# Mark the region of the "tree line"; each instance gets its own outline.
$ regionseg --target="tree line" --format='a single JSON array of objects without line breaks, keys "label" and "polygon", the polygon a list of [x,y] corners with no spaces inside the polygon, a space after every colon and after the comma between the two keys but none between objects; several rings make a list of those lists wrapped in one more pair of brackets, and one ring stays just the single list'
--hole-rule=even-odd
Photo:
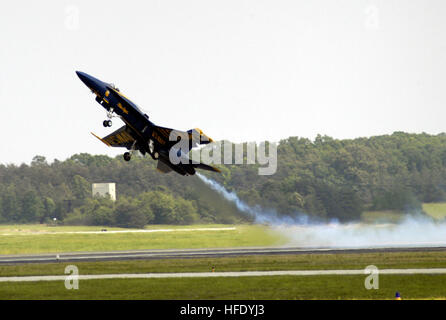
[{"label": "tree line", "polygon": [[[343,221],[358,220],[364,210],[398,210],[402,212],[420,211],[422,202],[446,201],[446,134],[431,135],[396,132],[390,135],[341,140],[319,135],[314,140],[296,137],[281,140],[278,145],[277,173],[270,176],[258,176],[258,165],[217,165],[222,170],[221,174],[202,172],[239,196],[247,204],[275,211],[278,215],[295,216],[305,214],[318,219],[337,219]],[[123,161],[121,157],[114,158],[102,155],[77,154],[64,161],[54,160],[51,164],[42,156],[36,156],[29,165],[0,165],[0,223],[44,223],[57,219],[60,223],[138,227],[148,224],[231,223],[251,220],[230,203],[224,199],[195,176],[183,177],[175,173],[163,174],[156,170],[155,162],[147,158],[135,157],[129,162]],[[91,197],[91,183],[115,182],[117,187],[117,202],[104,198]]]},{"label": "tree line", "polygon": [[419,134],[412,134],[401,132],[391,134],[364,138],[337,140],[327,136],[318,135],[313,141],[306,138],[292,137],[280,141],[278,147],[278,161],[276,174],[269,176],[257,176],[257,166],[239,166],[235,165],[221,167],[224,175],[215,177],[229,189],[236,190],[239,196],[248,204],[273,209],[283,215],[297,215],[303,212],[311,217],[328,220],[335,219],[346,221],[359,220],[364,210],[396,210],[404,213],[421,212],[421,204],[425,202],[440,202],[446,200],[446,134],[430,135],[425,133]]},{"label": "tree line", "polygon": [[[189,224],[198,222],[205,223],[234,223],[244,219],[234,205],[227,202],[201,182],[197,177],[185,177],[174,174],[165,175],[156,170],[154,161],[141,157],[134,157],[131,162],[124,162],[120,156],[113,158],[102,155],[77,154],[64,161],[55,160],[51,165],[43,156],[35,156],[30,164],[12,165],[0,165],[0,223],[49,223],[55,221],[66,224],[100,225],[126,227],[141,227],[147,224]],[[117,201],[113,202],[110,198],[92,197],[92,183],[115,182],[117,191]]]}]

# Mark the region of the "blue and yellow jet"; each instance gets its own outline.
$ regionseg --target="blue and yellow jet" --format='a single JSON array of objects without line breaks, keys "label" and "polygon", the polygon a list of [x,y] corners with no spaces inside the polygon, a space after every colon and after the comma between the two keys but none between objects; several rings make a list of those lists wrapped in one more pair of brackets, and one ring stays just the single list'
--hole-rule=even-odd
[{"label": "blue and yellow jet", "polygon": [[140,110],[137,105],[124,95],[113,84],[104,82],[83,72],[77,71],[75,72],[82,81],[96,96],[96,100],[100,105],[106,109],[108,120],[104,120],[103,127],[112,127],[112,117],[118,117],[126,124],[103,139],[91,133],[108,146],[115,147],[123,147],[130,151],[124,153],[124,159],[129,162],[133,152],[140,151],[144,156],[147,152],[153,159],[158,161],[157,169],[164,173],[174,171],[182,175],[194,175],[197,169],[202,169],[211,171],[220,172],[220,170],[207,164],[194,162],[187,155],[191,149],[199,144],[207,144],[214,141],[208,137],[198,128],[186,131],[181,131],[158,126],[149,120],[149,116]]}]

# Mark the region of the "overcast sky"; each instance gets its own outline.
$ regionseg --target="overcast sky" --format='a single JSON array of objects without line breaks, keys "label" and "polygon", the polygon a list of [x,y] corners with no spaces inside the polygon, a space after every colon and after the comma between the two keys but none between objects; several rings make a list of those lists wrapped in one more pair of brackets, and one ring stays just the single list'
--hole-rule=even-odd
[{"label": "overcast sky", "polygon": [[123,93],[145,110],[156,124],[183,130],[198,127],[215,140],[250,141],[278,140],[292,136],[313,138],[319,133],[338,138],[351,138],[384,134],[400,131],[437,134],[446,130],[446,2],[442,0],[374,1],[370,0],[244,1],[238,0],[204,1],[66,1],[7,1],[0,6],[0,81],[1,139],[0,163],[29,163],[34,155],[45,155],[50,162],[55,158],[63,160],[75,153],[85,152],[114,155],[124,151],[107,147],[91,135],[90,131],[104,136],[122,125],[120,120],[115,120],[112,129],[102,127],[105,111],[75,74],[76,70],[84,71],[104,81],[115,83]]}]

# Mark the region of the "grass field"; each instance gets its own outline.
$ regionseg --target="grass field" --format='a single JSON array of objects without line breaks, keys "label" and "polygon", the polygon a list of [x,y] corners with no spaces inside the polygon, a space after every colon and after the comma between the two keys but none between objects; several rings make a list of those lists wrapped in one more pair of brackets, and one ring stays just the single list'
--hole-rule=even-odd
[{"label": "grass field", "polygon": [[[86,226],[58,226],[36,225],[0,225],[0,254],[18,254],[51,253],[85,251],[137,250],[142,249],[203,248],[256,246],[271,246],[285,244],[287,240],[279,233],[266,226],[254,225],[203,225],[181,226],[151,225],[146,227],[147,230],[171,229],[175,232],[132,233],[130,229]],[[406,216],[400,212],[390,210],[386,211],[367,211],[362,214],[361,220],[366,223],[396,223]],[[423,204],[423,210],[429,215],[439,220],[446,218],[446,203]],[[232,226],[236,230],[212,231],[188,231],[184,229],[216,228],[227,228]],[[98,234],[92,233],[74,233],[77,232],[98,232]],[[122,231],[122,233],[111,233],[110,231]],[[106,228],[107,232],[99,232]]]},{"label": "grass field", "polygon": [[[0,225],[0,235],[38,235],[50,233],[77,232],[85,232],[100,231],[105,228],[108,231],[126,231],[139,230],[141,229],[136,229],[112,227],[92,226],[68,226],[40,224],[19,224],[15,225]],[[143,229],[148,230],[173,229],[177,230],[195,228],[220,228],[235,227],[234,225],[212,224],[197,224],[195,225],[148,225]]]},{"label": "grass field", "polygon": [[[79,290],[66,290],[63,281],[23,282],[0,282],[0,299],[393,299],[396,291],[400,292],[404,299],[446,299],[446,275],[381,275],[379,290],[366,290],[364,284],[365,276],[271,276],[267,277],[213,278],[80,280]],[[283,237],[266,226],[240,225],[148,226],[146,230],[174,229],[168,232],[132,233],[112,233],[108,231],[127,231],[127,229],[107,228],[107,232],[91,233],[69,233],[74,232],[92,232],[101,231],[102,227],[55,227],[39,225],[0,226],[0,254],[10,254],[115,250],[260,246],[279,245],[284,243]],[[94,274],[192,272],[208,272],[214,266],[216,272],[239,271],[316,270],[353,269],[361,270],[372,264],[381,269],[404,268],[446,268],[446,251],[432,252],[408,252],[328,254],[313,254],[227,257],[218,258],[142,260],[75,263],[81,275]],[[0,276],[64,275],[65,268],[69,263],[53,263],[49,264],[29,264],[0,266]],[[214,231],[189,231],[196,228],[229,228],[235,229]]]},{"label": "grass field", "polygon": [[397,223],[404,219],[405,215],[401,212],[394,210],[383,210],[381,211],[366,211],[362,213],[361,218],[362,222],[367,223]]},{"label": "grass field", "polygon": [[[87,234],[81,233],[70,233],[68,232],[101,231],[102,227],[51,227],[43,225],[21,225],[17,226],[0,226],[0,254],[21,254],[90,251],[134,250],[145,249],[200,248],[232,247],[277,245],[283,242],[280,235],[271,231],[267,226],[249,225],[204,225],[182,226],[148,226],[146,230],[172,229],[176,231],[170,232],[136,233],[129,232],[119,233],[108,233],[108,231],[132,231],[127,229],[107,228],[107,232],[103,232]],[[220,228],[229,228],[234,226],[235,230],[203,231],[187,231],[187,229]]]},{"label": "grass field", "polygon": [[[366,223],[397,223],[403,220],[406,215],[403,212],[395,210],[382,210],[380,211],[367,211],[363,212],[361,216],[361,220]],[[426,213],[429,216],[437,220],[442,220],[446,218],[446,203],[422,203],[422,211]]]},{"label": "grass field", "polygon": [[171,279],[91,280],[80,282],[78,290],[66,290],[63,282],[6,283],[0,285],[0,298],[5,299],[185,299],[189,300],[200,299],[238,299],[242,300],[251,299],[261,300],[290,299],[394,299],[396,291],[400,292],[404,299],[445,299],[446,293],[444,287],[446,280],[446,275],[420,275],[414,276],[384,275],[379,278],[379,290],[367,290],[364,286],[365,276],[311,276],[307,277],[289,276],[226,278],[189,278]]},{"label": "grass field", "polygon": [[442,220],[446,218],[446,203],[424,203],[422,206],[423,211],[427,213],[427,214],[435,219],[440,220]]},{"label": "grass field", "polygon": [[[446,295],[446,275],[382,275],[379,279],[379,290],[366,290],[364,286],[365,276],[283,276],[261,277],[223,278],[139,279],[93,280],[80,281],[78,290],[65,290],[64,281],[20,283],[0,283],[0,299],[393,299],[396,291],[400,292],[404,299],[444,299]],[[227,271],[274,270],[351,269],[363,269],[371,263],[381,269],[388,268],[403,268],[446,267],[446,252],[405,252],[400,253],[332,254],[318,254],[263,256],[253,256],[226,258],[180,259],[82,263],[76,263],[80,274],[139,273],[160,272],[196,272],[209,271],[213,265],[217,273]],[[66,264],[55,264],[7,266],[0,267],[0,276],[50,275],[63,275]]]}]

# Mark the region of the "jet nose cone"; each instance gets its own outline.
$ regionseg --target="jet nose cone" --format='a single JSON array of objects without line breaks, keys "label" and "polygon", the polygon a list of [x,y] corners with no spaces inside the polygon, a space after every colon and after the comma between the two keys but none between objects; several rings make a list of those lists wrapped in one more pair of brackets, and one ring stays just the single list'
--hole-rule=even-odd
[{"label": "jet nose cone", "polygon": [[105,83],[98,79],[90,75],[80,71],[76,71],[76,73],[82,82],[89,88],[94,92],[99,95],[103,95],[106,91],[107,90],[106,85]]},{"label": "jet nose cone", "polygon": [[82,82],[88,86],[89,85],[88,80],[88,75],[83,72],[80,71],[76,71],[77,76],[79,77]]},{"label": "jet nose cone", "polygon": [[90,75],[80,71],[76,71],[76,73],[82,82],[88,87],[92,90],[98,91],[98,92],[102,90],[104,86],[103,85],[102,81],[99,80],[95,78]]}]

